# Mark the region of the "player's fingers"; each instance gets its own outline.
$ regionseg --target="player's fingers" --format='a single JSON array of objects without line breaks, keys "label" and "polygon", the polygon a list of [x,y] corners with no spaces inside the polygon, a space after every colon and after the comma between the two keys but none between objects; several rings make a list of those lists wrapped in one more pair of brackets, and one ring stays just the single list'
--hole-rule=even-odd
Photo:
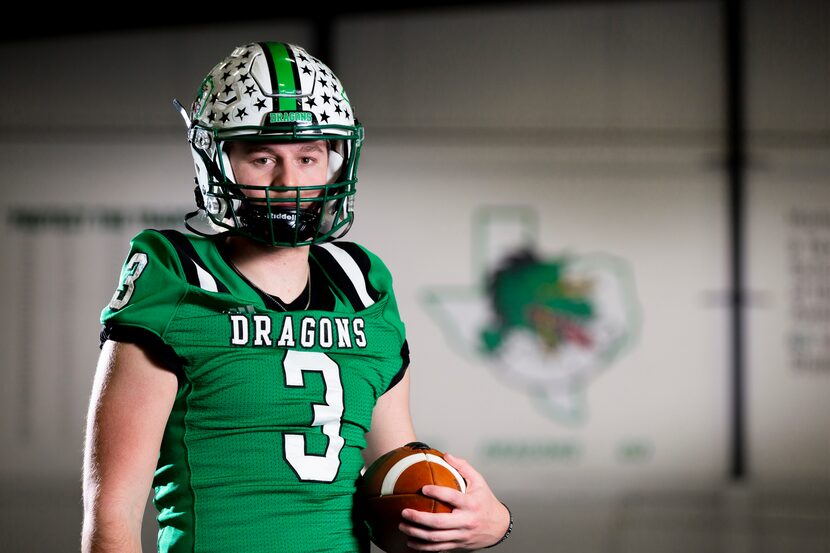
[{"label": "player's fingers", "polygon": [[467,499],[465,494],[455,489],[444,486],[430,485],[422,486],[421,493],[424,495],[447,503],[454,507],[463,508],[466,504]]},{"label": "player's fingers", "polygon": [[416,540],[432,543],[447,542],[457,541],[463,537],[462,532],[456,529],[444,530],[439,530],[429,529],[418,525],[414,525],[404,522],[399,525],[399,529],[404,533]]},{"label": "player's fingers", "polygon": [[453,542],[441,542],[439,543],[425,542],[413,539],[407,541],[407,547],[413,550],[421,551],[444,552],[454,551],[459,545]]},{"label": "player's fingers", "polygon": [[445,454],[444,459],[452,466],[457,469],[467,482],[468,486],[472,487],[483,479],[481,475],[465,459],[454,456],[450,454]]},{"label": "player's fingers", "polygon": [[419,511],[412,509],[404,509],[401,513],[402,518],[406,521],[408,521],[430,529],[453,529],[461,527],[464,521],[460,521],[457,514],[449,513],[435,513]]}]

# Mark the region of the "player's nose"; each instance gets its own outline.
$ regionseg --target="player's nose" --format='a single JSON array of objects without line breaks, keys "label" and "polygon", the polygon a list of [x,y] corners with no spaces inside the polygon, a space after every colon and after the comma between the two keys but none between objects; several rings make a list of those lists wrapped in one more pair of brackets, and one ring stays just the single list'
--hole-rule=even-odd
[{"label": "player's nose", "polygon": [[293,167],[288,162],[281,165],[277,171],[272,175],[270,186],[274,187],[269,192],[269,197],[279,201],[281,206],[283,203],[292,205],[297,201],[299,194],[300,177],[298,169]]},{"label": "player's nose", "polygon": [[[295,187],[299,185],[299,170],[287,163],[280,166],[272,175],[270,185],[276,187]],[[292,194],[292,191],[275,191],[276,194],[281,196],[287,194]]]}]

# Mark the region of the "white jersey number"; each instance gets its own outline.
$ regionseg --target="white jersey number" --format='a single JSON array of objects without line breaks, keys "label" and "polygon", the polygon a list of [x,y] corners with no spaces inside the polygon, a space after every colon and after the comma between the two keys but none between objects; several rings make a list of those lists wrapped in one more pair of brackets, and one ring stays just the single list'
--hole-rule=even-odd
[{"label": "white jersey number", "polygon": [[140,277],[148,262],[148,258],[145,253],[137,252],[131,257],[126,266],[123,282],[115,292],[109,304],[110,309],[117,310],[123,308],[130,300],[134,290],[136,280]]},{"label": "white jersey number", "polygon": [[286,459],[302,481],[333,482],[339,470],[340,462],[339,455],[344,445],[344,439],[340,436],[341,420],[344,408],[343,391],[339,365],[323,352],[315,352],[288,350],[283,363],[286,387],[304,387],[303,372],[321,372],[325,387],[325,404],[312,404],[313,416],[311,427],[321,426],[323,432],[328,438],[328,446],[324,455],[307,454],[304,434],[284,434],[284,450]]}]

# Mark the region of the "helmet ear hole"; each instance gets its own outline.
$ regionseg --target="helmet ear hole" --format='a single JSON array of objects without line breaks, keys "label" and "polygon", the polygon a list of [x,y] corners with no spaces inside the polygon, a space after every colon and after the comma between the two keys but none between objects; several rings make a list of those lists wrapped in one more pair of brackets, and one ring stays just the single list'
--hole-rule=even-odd
[{"label": "helmet ear hole", "polygon": [[208,213],[220,220],[225,219],[228,215],[228,205],[225,200],[212,197],[208,197],[206,203],[207,207],[206,209]]},{"label": "helmet ear hole", "polygon": [[[195,147],[191,144],[191,150],[193,157],[196,176],[195,180],[197,185],[195,191],[197,195],[197,207],[203,210],[213,219],[222,220],[227,212],[227,202],[217,197],[211,192],[215,189],[215,185],[212,181],[208,165],[209,153]],[[215,164],[210,163],[211,166]]]}]

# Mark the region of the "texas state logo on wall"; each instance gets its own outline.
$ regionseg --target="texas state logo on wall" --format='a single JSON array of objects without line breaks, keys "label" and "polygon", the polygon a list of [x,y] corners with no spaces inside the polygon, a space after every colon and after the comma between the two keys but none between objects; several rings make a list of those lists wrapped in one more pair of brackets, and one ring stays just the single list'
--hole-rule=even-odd
[{"label": "texas state logo on wall", "polygon": [[538,221],[532,208],[481,209],[474,217],[474,236],[479,242],[473,246],[475,273],[479,279],[468,287],[431,287],[426,294],[428,308],[452,343],[463,345],[463,352],[485,362],[509,384],[525,390],[543,412],[561,422],[577,423],[586,419],[585,391],[597,375],[613,366],[633,342],[640,328],[640,314],[631,270],[625,261],[609,253],[551,253],[537,243]]}]

